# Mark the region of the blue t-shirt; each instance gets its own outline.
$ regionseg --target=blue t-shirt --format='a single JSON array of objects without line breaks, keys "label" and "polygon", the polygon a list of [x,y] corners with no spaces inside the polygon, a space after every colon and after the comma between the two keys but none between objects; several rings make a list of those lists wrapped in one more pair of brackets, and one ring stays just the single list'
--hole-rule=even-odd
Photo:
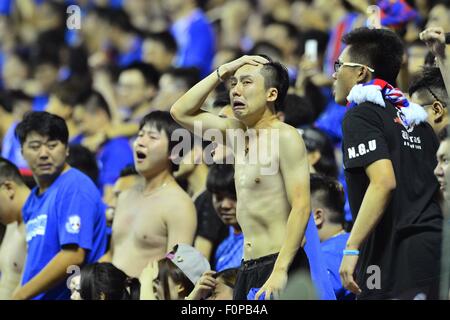
[{"label": "blue t-shirt", "polygon": [[215,258],[215,270],[218,272],[231,268],[236,268],[240,267],[243,256],[243,247],[244,237],[242,232],[238,234],[234,233],[234,229],[231,225],[229,228],[229,234],[227,238],[221,242],[216,251]]},{"label": "blue t-shirt", "polygon": [[[103,189],[105,185],[113,185],[119,177],[122,170],[126,167],[134,163],[133,154],[129,140],[124,137],[116,137],[108,140],[100,147],[95,156],[96,156],[97,165],[99,170],[99,175],[97,184],[101,194],[103,194]],[[81,144],[84,137],[83,135],[78,135],[71,140],[70,144]]]},{"label": "blue t-shirt", "polygon": [[128,52],[121,54],[117,57],[117,65],[120,67],[126,67],[131,64],[135,62],[140,62],[142,59],[142,53],[143,41],[141,38],[137,37],[133,40],[133,42],[132,46]]},{"label": "blue t-shirt", "polygon": [[305,232],[306,243],[304,249],[309,261],[311,278],[312,282],[318,293],[320,300],[337,300],[326,268],[325,257],[321,249],[321,244],[317,228],[314,221],[313,215],[311,213]]},{"label": "blue t-shirt", "polygon": [[122,170],[126,167],[134,163],[133,154],[131,147],[127,138],[123,137],[118,137],[109,140],[100,148],[96,156],[99,169],[99,176],[98,183],[102,193],[104,185],[113,185],[119,177]]},{"label": "blue t-shirt", "polygon": [[35,111],[45,111],[46,108],[49,101],[49,96],[47,95],[40,95],[34,97],[32,105],[32,110]]},{"label": "blue t-shirt", "polygon": [[340,279],[339,270],[342,261],[343,255],[343,251],[345,248],[347,241],[349,237],[349,233],[344,233],[326,240],[321,243],[322,251],[325,257],[325,261],[337,300],[355,300],[355,295],[343,287]]},{"label": "blue t-shirt", "polygon": [[196,9],[187,17],[178,20],[171,26],[171,32],[176,40],[179,49],[178,50],[176,59],[178,67],[196,67],[200,70],[200,74],[203,79],[205,77],[211,72],[213,60],[215,52],[215,42],[213,28],[205,15],[200,9]]},{"label": "blue t-shirt", "polygon": [[16,165],[19,169],[28,168],[28,164],[22,155],[20,142],[15,135],[15,129],[19,122],[13,122],[6,132],[3,140],[1,152],[2,157],[7,159]]},{"label": "blue t-shirt", "polygon": [[[38,195],[38,186],[33,189],[23,208],[23,217],[26,227],[27,257],[22,282],[22,286],[34,277],[56,256],[65,245],[74,244],[86,250],[85,263],[92,263],[98,260],[105,252],[107,243],[106,230],[106,220],[99,193],[93,182],[85,175],[76,169],[72,168],[61,174],[43,194]],[[64,280],[59,285],[33,298],[35,300],[54,300],[69,299],[70,293]]]}]

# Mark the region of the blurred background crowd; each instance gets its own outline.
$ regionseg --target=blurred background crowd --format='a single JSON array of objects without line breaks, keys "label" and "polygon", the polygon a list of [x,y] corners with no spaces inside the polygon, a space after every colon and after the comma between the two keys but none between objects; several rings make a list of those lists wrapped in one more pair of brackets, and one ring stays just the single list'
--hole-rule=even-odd
[{"label": "blurred background crowd", "polygon": [[[1,0],[0,5],[0,143],[1,155],[15,164],[32,187],[33,181],[31,172],[21,154],[20,144],[14,135],[15,127],[28,111],[47,111],[63,118],[69,129],[70,148],[69,163],[87,174],[95,182],[109,207],[114,197],[114,185],[120,176],[131,175],[125,170],[133,164],[132,141],[139,129],[139,121],[148,113],[155,110],[168,111],[174,102],[196,83],[221,65],[245,54],[265,54],[287,66],[290,79],[289,93],[284,104],[277,112],[281,120],[299,129],[305,140],[311,171],[335,178],[345,186],[342,169],[341,142],[341,124],[346,108],[335,103],[332,94],[332,76],[334,64],[344,47],[340,40],[345,33],[368,24],[367,6],[378,5],[381,10],[381,25],[396,31],[405,42],[406,50],[397,86],[406,93],[410,84],[421,72],[424,65],[434,65],[434,58],[418,34],[428,27],[438,26],[450,33],[450,1],[427,0],[129,0]],[[231,117],[226,83],[220,85],[203,107],[211,112]],[[186,180],[193,168],[182,167],[175,174],[182,186],[188,187]],[[68,25],[78,17],[66,8],[74,4],[80,15],[80,24]],[[348,231],[352,224],[350,210],[345,206],[345,227]],[[197,192],[206,189],[204,184]]]}]

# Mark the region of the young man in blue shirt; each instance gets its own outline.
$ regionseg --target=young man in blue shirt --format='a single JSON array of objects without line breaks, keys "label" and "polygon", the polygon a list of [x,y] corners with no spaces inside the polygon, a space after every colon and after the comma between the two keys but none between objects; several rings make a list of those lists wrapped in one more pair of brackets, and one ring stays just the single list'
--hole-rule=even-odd
[{"label": "young man in blue shirt", "polygon": [[318,174],[312,174],[310,182],[311,194],[311,205],[313,217],[318,230],[318,234],[321,242],[321,247],[326,266],[337,300],[352,300],[356,297],[352,293],[344,288],[340,280],[339,269],[343,256],[343,251],[347,242],[349,235],[343,228],[344,221],[344,214],[345,194],[342,186],[336,179]]},{"label": "young man in blue shirt", "polygon": [[223,222],[229,229],[229,234],[218,246],[214,256],[214,269],[218,272],[227,269],[240,267],[243,256],[244,237],[241,229],[237,221],[236,214],[236,193],[234,181],[234,167],[230,164],[213,164],[210,168],[207,180],[207,188],[212,194],[212,200],[215,211]]},{"label": "young man in blue shirt", "polygon": [[23,208],[23,220],[26,226],[27,257],[22,280],[22,286],[16,290],[13,299],[34,299],[38,300],[59,299],[69,299],[70,293],[65,281],[68,267],[96,261],[104,253],[106,246],[106,222],[99,192],[90,178],[79,171],[70,167],[66,162],[68,154],[68,130],[63,118],[44,112],[32,112],[25,116],[24,120],[17,127],[16,134],[21,144],[23,154],[35,178],[37,185],[32,191]]},{"label": "young man in blue shirt", "polygon": [[[133,156],[130,144],[127,138],[123,136],[118,136],[114,137],[107,137],[97,150],[90,150],[94,151],[99,169],[98,186],[101,193],[107,200],[111,195],[114,184],[119,177],[122,169],[129,165],[133,164]],[[80,135],[76,136],[71,142],[71,144],[83,144],[83,140],[107,132],[112,126],[112,117],[110,109],[107,102],[101,94],[97,92],[92,92],[87,98],[83,104],[78,105],[75,109],[75,117]]]}]

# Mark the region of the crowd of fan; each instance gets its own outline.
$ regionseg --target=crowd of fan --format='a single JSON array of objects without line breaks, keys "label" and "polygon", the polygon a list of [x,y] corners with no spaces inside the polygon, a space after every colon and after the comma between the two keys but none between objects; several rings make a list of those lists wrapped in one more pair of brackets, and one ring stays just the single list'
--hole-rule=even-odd
[{"label": "crowd of fan", "polygon": [[[266,55],[286,66],[289,74],[289,89],[284,103],[275,110],[279,119],[299,130],[305,143],[311,175],[311,207],[330,283],[336,299],[355,299],[354,294],[344,288],[339,277],[340,253],[344,247],[353,223],[346,195],[341,146],[342,142],[341,124],[347,109],[334,101],[332,87],[335,63],[345,46],[341,41],[343,35],[368,23],[367,6],[377,4],[381,9],[381,26],[395,31],[402,39],[406,48],[397,86],[427,108],[428,121],[438,136],[447,128],[449,96],[431,48],[418,37],[420,32],[431,27],[441,27],[445,33],[450,32],[450,1],[260,0],[77,0],[69,1],[39,0],[9,1],[0,4],[0,151],[0,187],[17,195],[8,207],[5,194],[0,197],[0,220],[4,235],[0,255],[0,299],[29,298],[19,288],[26,283],[23,277],[28,235],[20,215],[31,188],[36,186],[31,165],[21,151],[38,120],[22,121],[33,112],[45,111],[63,119],[67,127],[68,164],[87,175],[98,190],[104,231],[95,235],[105,237],[105,243],[97,246],[95,255],[83,256],[81,272],[70,278],[71,299],[232,299],[235,279],[243,257],[244,238],[236,217],[236,196],[233,165],[190,161],[168,170],[188,196],[189,203],[183,205],[184,197],[166,211],[192,212],[192,219],[176,218],[179,226],[163,245],[153,234],[144,242],[136,238],[136,246],[160,246],[158,253],[149,254],[155,260],[131,261],[132,253],[123,260],[117,256],[129,248],[124,245],[129,217],[116,218],[118,211],[133,205],[132,194],[125,191],[142,183],[142,179],[134,167],[146,130],[154,125],[168,139],[176,126],[169,114],[171,106],[199,81],[225,63],[246,55]],[[223,117],[233,117],[228,92],[230,84],[223,82],[205,101],[203,109]],[[80,29],[68,29],[66,7],[73,3],[81,9]],[[36,131],[44,137],[52,134],[51,120],[43,116],[41,124],[49,128]],[[324,296],[322,291],[315,288],[301,298],[312,299]],[[11,186],[2,184],[14,175],[16,166],[21,177]],[[216,147],[214,158],[225,158],[227,151]],[[205,149],[195,145],[185,159],[195,160],[195,148]],[[424,91],[432,93],[431,101],[423,101]],[[67,298],[69,290],[62,294],[45,298]],[[168,203],[179,190],[163,199]],[[6,245],[15,239],[13,248]],[[16,268],[7,266],[13,260]]]}]

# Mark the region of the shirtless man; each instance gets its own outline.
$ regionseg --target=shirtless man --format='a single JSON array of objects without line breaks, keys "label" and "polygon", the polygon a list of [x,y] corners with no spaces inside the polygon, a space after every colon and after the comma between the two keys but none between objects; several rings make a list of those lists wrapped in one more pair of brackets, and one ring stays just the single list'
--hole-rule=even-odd
[{"label": "shirtless man", "polygon": [[142,271],[151,261],[163,258],[176,244],[183,243],[192,245],[197,223],[195,208],[191,199],[177,184],[172,174],[176,169],[170,158],[172,148],[178,143],[170,140],[172,132],[179,127],[171,118],[168,112],[154,111],[144,117],[141,122],[138,136],[134,143],[134,159],[136,170],[145,180],[144,184],[139,184],[121,193],[118,199],[112,230],[111,250],[99,261],[104,262],[109,261],[130,276],[139,277]]},{"label": "shirtless man", "polygon": [[[244,235],[244,260],[240,269],[234,293],[234,299],[244,300],[251,288],[260,288],[255,297],[257,300],[265,292],[265,299],[278,294],[286,286],[289,269],[294,259],[307,266],[306,257],[301,245],[310,211],[309,171],[304,142],[296,129],[279,121],[274,114],[275,104],[282,103],[288,88],[288,75],[286,69],[281,64],[270,61],[260,56],[245,56],[223,65],[192,88],[172,106],[171,113],[175,120],[193,132],[195,122],[200,122],[203,130],[218,129],[223,133],[228,129],[240,129],[257,132],[257,139],[248,138],[247,153],[235,154],[235,182],[237,194],[237,218]],[[207,97],[223,79],[230,77],[230,96],[235,118],[222,118],[200,110]],[[277,146],[271,142],[267,143],[270,151],[266,154],[270,159],[270,164],[279,163],[279,169],[269,174],[264,174],[263,163],[260,158],[252,162],[246,156],[265,143],[264,138],[278,134]]]},{"label": "shirtless man", "polygon": [[0,222],[8,226],[0,249],[0,300],[10,300],[14,291],[20,284],[21,276],[24,264],[26,253],[25,229],[22,220],[21,210],[30,192],[29,188],[25,185],[19,172],[16,166],[4,158],[0,158]]}]

